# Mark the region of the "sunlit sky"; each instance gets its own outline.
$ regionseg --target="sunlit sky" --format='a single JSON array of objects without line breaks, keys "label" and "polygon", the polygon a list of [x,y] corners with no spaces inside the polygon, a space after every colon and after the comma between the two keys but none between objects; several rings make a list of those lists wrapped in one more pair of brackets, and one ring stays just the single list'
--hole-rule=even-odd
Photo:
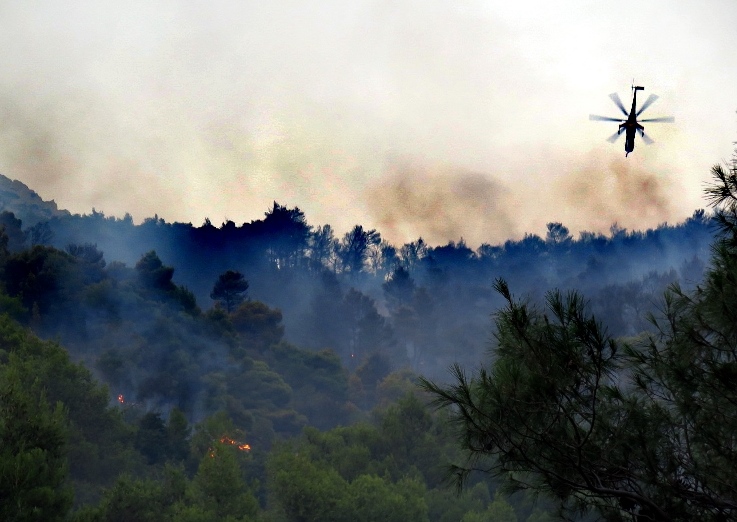
[{"label": "sunlit sky", "polygon": [[[75,213],[131,214],[137,223],[155,214],[169,221],[241,223],[261,218],[274,201],[303,209],[311,225],[332,224],[339,236],[357,223],[376,230],[397,245],[421,236],[434,245],[463,238],[473,246],[521,237],[526,232],[544,235],[546,222],[561,221],[575,233],[583,230],[607,232],[612,222],[633,230],[681,221],[706,204],[701,193],[712,165],[730,160],[737,137],[737,11],[736,0],[622,1],[293,1],[0,1],[0,172]],[[617,91],[629,109],[632,80],[660,97],[642,117],[675,116],[676,123],[645,125],[653,146],[637,140],[635,152],[625,159],[623,138],[614,145],[605,141],[617,124],[589,121],[588,114],[619,115],[608,95]]]}]

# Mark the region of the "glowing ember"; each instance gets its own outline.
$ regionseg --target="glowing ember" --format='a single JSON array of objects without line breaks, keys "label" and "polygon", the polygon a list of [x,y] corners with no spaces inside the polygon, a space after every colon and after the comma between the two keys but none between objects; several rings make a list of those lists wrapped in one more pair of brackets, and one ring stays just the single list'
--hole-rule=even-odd
[{"label": "glowing ember", "polygon": [[238,442],[226,436],[224,436],[220,438],[220,442],[224,444],[227,444],[235,446],[240,450],[243,451],[250,451],[251,449],[250,445],[248,444],[241,444]]},{"label": "glowing ember", "polygon": [[119,394],[117,398],[117,399],[120,404],[124,404],[125,402],[124,396],[123,394]]},{"label": "glowing ember", "polygon": [[[250,452],[252,447],[248,444],[243,444],[229,437],[224,435],[219,440],[220,443],[226,445],[235,446],[238,450],[243,451]],[[208,450],[208,454],[211,458],[215,458],[217,451],[217,447],[209,447]]]}]

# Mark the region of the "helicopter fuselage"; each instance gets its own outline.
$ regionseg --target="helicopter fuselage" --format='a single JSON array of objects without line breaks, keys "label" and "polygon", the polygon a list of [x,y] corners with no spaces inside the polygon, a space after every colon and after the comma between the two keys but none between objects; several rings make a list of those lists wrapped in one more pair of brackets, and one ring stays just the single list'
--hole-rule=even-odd
[{"label": "helicopter fuselage", "polygon": [[625,131],[625,150],[627,155],[634,150],[635,135],[638,130],[644,131],[644,127],[637,122],[636,105],[636,95],[638,90],[644,90],[644,87],[638,86],[634,86],[633,93],[632,107],[628,115],[628,119],[619,125],[619,133]]},{"label": "helicopter fuselage", "polygon": [[645,144],[650,144],[654,141],[644,133],[644,126],[640,123],[651,122],[674,123],[674,117],[666,117],[646,118],[638,122],[637,117],[654,102],[659,96],[651,94],[638,110],[636,97],[637,91],[644,90],[644,86],[632,86],[633,91],[632,104],[629,113],[616,92],[609,95],[611,99],[626,118],[603,116],[593,114],[589,115],[589,119],[595,121],[617,122],[618,126],[617,131],[606,140],[613,144],[624,132],[625,138],[625,150],[627,155],[634,150],[636,136],[638,132]]}]

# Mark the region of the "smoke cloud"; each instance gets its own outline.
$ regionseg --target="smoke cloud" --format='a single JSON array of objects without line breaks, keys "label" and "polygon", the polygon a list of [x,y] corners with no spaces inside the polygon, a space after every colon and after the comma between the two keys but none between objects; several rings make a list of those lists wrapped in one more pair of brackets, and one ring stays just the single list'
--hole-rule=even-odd
[{"label": "smoke cloud", "polygon": [[559,220],[576,231],[586,230],[605,234],[614,223],[623,228],[639,230],[678,219],[678,196],[675,190],[676,186],[666,172],[657,172],[630,158],[620,157],[614,158],[591,154],[581,165],[575,166],[569,174],[562,176],[550,192],[557,201],[552,202],[557,209],[566,209]]},{"label": "smoke cloud", "polygon": [[[561,221],[574,230],[607,229],[614,220],[635,229],[689,216],[701,202],[701,184],[712,164],[731,155],[734,102],[721,86],[734,84],[734,64],[725,58],[734,38],[729,17],[694,6],[669,8],[671,38],[632,26],[612,26],[612,12],[598,9],[569,13],[546,4],[420,1],[398,3],[379,0],[309,4],[287,0],[271,2],[216,0],[209,2],[84,1],[64,3],[41,0],[32,3],[6,2],[0,6],[0,170],[76,214],[93,209],[120,217],[128,211],[137,223],[155,214],[169,221],[241,223],[262,217],[273,201],[303,209],[310,223],[330,223],[340,235],[358,222],[396,243],[423,237],[438,244],[464,237],[471,245],[514,239],[527,232],[544,234],[546,222]],[[656,146],[635,150],[634,158],[598,161],[584,154],[613,131],[586,118],[591,111],[611,115],[608,94],[633,77],[659,96],[656,115],[676,115],[676,125],[651,129]],[[608,146],[595,149],[600,158],[617,158],[623,153]],[[675,186],[684,190],[663,202],[664,191]],[[705,35],[715,39],[712,46],[694,46]],[[626,55],[626,64],[606,58]],[[694,82],[705,76],[716,81]]]},{"label": "smoke cloud", "polygon": [[394,242],[399,244],[417,239],[415,231],[422,230],[422,237],[431,244],[442,244],[450,240],[468,239],[475,243],[483,239],[489,242],[501,242],[517,234],[512,206],[512,197],[506,187],[482,173],[447,167],[428,167],[415,163],[405,162],[392,165],[384,177],[370,185],[365,194],[368,209],[383,235]]}]

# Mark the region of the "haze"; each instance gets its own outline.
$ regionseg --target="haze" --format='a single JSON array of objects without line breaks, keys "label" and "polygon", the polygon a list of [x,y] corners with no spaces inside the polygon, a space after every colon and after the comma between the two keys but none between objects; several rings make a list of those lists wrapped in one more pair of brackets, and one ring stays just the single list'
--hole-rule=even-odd
[{"label": "haze", "polygon": [[[150,216],[193,223],[258,220],[274,201],[304,210],[311,224],[331,223],[340,234],[359,222],[397,244],[422,236],[433,245],[463,237],[471,245],[520,237],[527,232],[544,234],[546,222],[561,221],[573,231],[607,231],[611,224],[640,229],[682,220],[704,205],[701,192],[712,165],[731,157],[737,129],[737,5],[733,0],[665,2],[455,2],[421,1],[302,2],[118,2],[114,1],[0,3],[0,172],[25,184],[72,212],[100,211],[121,217],[129,211],[137,222]],[[605,141],[617,125],[588,121],[588,114],[618,115],[607,94],[617,91],[629,107],[631,79],[661,97],[647,112],[648,117],[674,115],[677,123],[645,126],[656,144],[646,147],[638,138],[635,152],[625,159],[622,140],[613,145]]]}]

